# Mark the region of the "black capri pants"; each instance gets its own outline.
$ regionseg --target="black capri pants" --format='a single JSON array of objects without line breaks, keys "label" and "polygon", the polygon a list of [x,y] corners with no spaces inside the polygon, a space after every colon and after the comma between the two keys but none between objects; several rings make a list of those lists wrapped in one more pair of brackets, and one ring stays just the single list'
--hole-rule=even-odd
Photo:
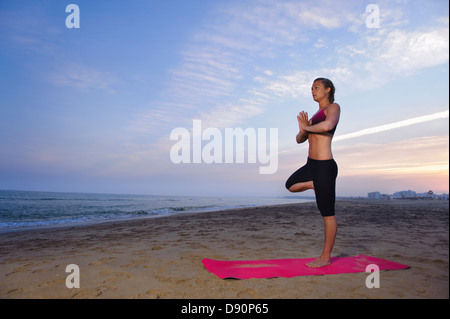
[{"label": "black capri pants", "polygon": [[335,215],[336,179],[338,174],[338,168],[334,159],[326,160],[316,160],[308,158],[307,163],[302,167],[293,173],[287,180],[285,185],[287,189],[297,183],[313,181],[317,206],[323,217]]}]

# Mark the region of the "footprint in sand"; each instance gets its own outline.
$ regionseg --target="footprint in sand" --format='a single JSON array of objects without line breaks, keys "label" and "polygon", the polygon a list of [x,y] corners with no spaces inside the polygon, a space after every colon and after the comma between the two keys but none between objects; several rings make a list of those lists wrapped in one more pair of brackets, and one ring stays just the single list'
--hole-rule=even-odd
[{"label": "footprint in sand", "polygon": [[103,281],[104,284],[115,283],[116,283],[122,280],[129,279],[133,277],[131,274],[125,272],[113,271],[105,271],[100,273],[101,276],[109,277]]},{"label": "footprint in sand", "polygon": [[94,266],[98,266],[103,264],[108,263],[118,258],[114,257],[109,257],[107,258],[102,258],[95,262],[90,263],[89,265]]}]

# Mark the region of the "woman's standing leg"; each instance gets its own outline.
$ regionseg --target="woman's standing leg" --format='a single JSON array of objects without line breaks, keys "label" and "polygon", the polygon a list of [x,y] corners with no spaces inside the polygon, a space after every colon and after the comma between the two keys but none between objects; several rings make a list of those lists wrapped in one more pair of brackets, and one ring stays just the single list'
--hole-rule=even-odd
[{"label": "woman's standing leg", "polygon": [[331,262],[331,255],[334,245],[338,227],[335,215],[335,183],[338,171],[336,163],[334,160],[329,160],[325,161],[313,161],[311,167],[312,173],[314,176],[314,181],[317,205],[323,217],[325,238],[324,247],[321,256],[307,265],[311,267],[321,267],[329,265]]},{"label": "woman's standing leg", "polygon": [[334,245],[337,232],[337,221],[335,216],[327,216],[323,217],[324,221],[325,235],[325,240],[324,247],[322,253],[320,257],[311,262],[306,265],[312,267],[323,267],[331,264],[331,255]]}]

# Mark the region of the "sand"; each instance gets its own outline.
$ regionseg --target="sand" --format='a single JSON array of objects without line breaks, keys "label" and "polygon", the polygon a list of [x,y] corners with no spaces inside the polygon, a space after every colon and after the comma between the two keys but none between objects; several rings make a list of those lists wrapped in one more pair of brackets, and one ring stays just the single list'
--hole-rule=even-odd
[{"label": "sand", "polygon": [[[361,273],[284,278],[238,280],[222,280],[207,271],[200,262],[204,258],[235,260],[317,257],[320,253],[323,243],[323,222],[314,203],[260,207],[194,214],[180,214],[175,216],[103,223],[94,225],[0,233],[0,299],[27,298],[150,298],[154,299],[261,298],[273,299],[328,298],[401,298],[449,298],[448,201],[395,200],[391,201],[359,200],[338,200],[336,207],[339,229],[333,256],[369,255],[410,265],[411,269],[380,272],[380,288],[368,289],[365,284],[368,273]],[[69,263],[78,265],[80,272],[80,288],[66,288],[66,267]]]}]

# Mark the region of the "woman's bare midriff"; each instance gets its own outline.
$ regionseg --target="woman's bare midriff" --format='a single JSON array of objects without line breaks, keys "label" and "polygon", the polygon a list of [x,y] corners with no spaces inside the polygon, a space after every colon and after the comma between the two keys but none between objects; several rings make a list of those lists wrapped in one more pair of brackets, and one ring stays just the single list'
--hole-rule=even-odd
[{"label": "woman's bare midriff", "polygon": [[332,136],[330,133],[324,133],[320,134],[314,133],[309,133],[308,137],[309,145],[309,152],[308,154],[309,158],[317,160],[326,160],[333,159],[333,155],[331,150],[331,146]]}]

